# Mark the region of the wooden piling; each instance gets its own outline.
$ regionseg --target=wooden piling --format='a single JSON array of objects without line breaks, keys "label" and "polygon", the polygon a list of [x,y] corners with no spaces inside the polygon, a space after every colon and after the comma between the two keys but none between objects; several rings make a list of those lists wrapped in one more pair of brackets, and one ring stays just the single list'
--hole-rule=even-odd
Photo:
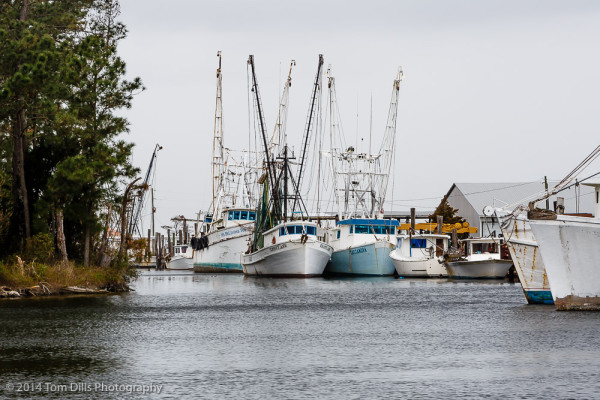
[{"label": "wooden piling", "polygon": [[438,215],[437,218],[437,234],[442,234],[443,232],[443,216]]}]

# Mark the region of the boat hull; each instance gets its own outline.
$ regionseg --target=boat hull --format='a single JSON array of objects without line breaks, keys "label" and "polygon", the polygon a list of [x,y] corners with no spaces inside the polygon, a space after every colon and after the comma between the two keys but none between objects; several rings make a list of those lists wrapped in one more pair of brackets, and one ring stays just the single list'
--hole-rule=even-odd
[{"label": "boat hull", "polygon": [[600,236],[600,221],[592,218],[578,217],[557,216],[557,220],[531,220],[530,224],[543,258],[555,306],[559,310],[600,310],[600,271],[597,266],[600,258],[600,247],[598,243]]},{"label": "boat hull", "polygon": [[514,218],[506,218],[502,221],[501,228],[504,237],[512,259],[524,293],[529,304],[554,304],[545,267],[544,262],[529,223],[527,219],[520,216]]},{"label": "boat hull", "polygon": [[449,275],[443,262],[440,262],[440,258],[420,259],[410,259],[399,257],[393,257],[394,251],[390,255],[398,275],[402,277],[444,277]]},{"label": "boat hull", "polygon": [[189,270],[193,269],[193,261],[191,258],[181,257],[177,257],[179,258],[174,258],[167,262],[167,269],[172,270]]},{"label": "boat hull", "polygon": [[308,277],[321,276],[333,250],[330,246],[324,243],[313,241],[309,241],[302,243],[299,241],[291,241],[269,246],[250,254],[244,254],[242,258],[243,270],[244,274],[254,276],[289,277]]},{"label": "boat hull", "polygon": [[346,275],[384,276],[393,275],[395,270],[394,264],[389,256],[394,247],[394,245],[386,241],[379,241],[372,243],[334,251],[331,257],[331,261],[327,265],[325,269],[325,274]]},{"label": "boat hull", "polygon": [[477,279],[503,279],[512,265],[512,261],[506,260],[491,259],[489,260],[461,261],[448,262],[446,265],[449,277],[454,278]]},{"label": "boat hull", "polygon": [[194,259],[193,266],[194,272],[203,273],[243,273],[241,257],[243,252],[248,248],[248,242],[251,236],[253,226],[241,226],[228,228],[214,232],[208,235],[209,247],[194,251]]}]

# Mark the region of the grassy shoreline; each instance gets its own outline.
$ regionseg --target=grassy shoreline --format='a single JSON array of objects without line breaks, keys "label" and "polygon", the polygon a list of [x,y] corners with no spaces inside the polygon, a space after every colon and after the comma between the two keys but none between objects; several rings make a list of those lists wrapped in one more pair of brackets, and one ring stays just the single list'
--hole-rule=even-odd
[{"label": "grassy shoreline", "polygon": [[73,263],[56,263],[52,264],[32,262],[28,263],[22,261],[20,257],[15,257],[15,262],[0,262],[0,298],[8,298],[76,294],[92,294],[126,292],[131,290],[129,286],[129,282],[137,276],[137,271],[128,265],[103,267],[78,265]]}]

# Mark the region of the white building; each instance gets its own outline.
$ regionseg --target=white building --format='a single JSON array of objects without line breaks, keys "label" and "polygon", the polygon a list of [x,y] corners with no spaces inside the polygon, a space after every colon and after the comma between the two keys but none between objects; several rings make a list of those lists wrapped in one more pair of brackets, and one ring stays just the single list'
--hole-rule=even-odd
[{"label": "white building", "polygon": [[[528,201],[522,201],[537,193],[542,194],[545,190],[543,181],[535,182],[499,183],[454,183],[447,194],[449,206],[458,209],[457,214],[463,218],[472,226],[478,228],[478,236],[484,237],[493,234],[500,234],[497,218],[484,216],[483,209],[487,206],[502,207],[513,204],[513,208],[522,203],[526,205]],[[594,188],[583,185],[574,186],[558,194],[559,197],[564,198],[565,214],[590,214],[594,212]],[[554,203],[558,197],[553,195],[549,200],[549,208],[554,210]],[[536,203],[536,207],[546,208],[546,201]],[[550,189],[559,182],[549,182]]]}]

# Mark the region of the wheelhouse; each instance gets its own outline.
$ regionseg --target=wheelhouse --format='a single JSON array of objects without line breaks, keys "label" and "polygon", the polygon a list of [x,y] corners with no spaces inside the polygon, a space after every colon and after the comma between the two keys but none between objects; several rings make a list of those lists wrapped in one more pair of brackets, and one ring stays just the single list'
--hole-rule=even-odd
[{"label": "wheelhouse", "polygon": [[255,211],[245,210],[228,210],[227,213],[227,220],[230,221],[255,221],[256,217],[256,213]]},{"label": "wheelhouse", "polygon": [[[395,235],[399,222],[396,220],[372,219],[348,219],[337,222],[337,227],[340,228],[344,226],[349,226],[349,234],[368,234],[391,235]],[[339,231],[337,233],[337,239],[340,236]]]}]

